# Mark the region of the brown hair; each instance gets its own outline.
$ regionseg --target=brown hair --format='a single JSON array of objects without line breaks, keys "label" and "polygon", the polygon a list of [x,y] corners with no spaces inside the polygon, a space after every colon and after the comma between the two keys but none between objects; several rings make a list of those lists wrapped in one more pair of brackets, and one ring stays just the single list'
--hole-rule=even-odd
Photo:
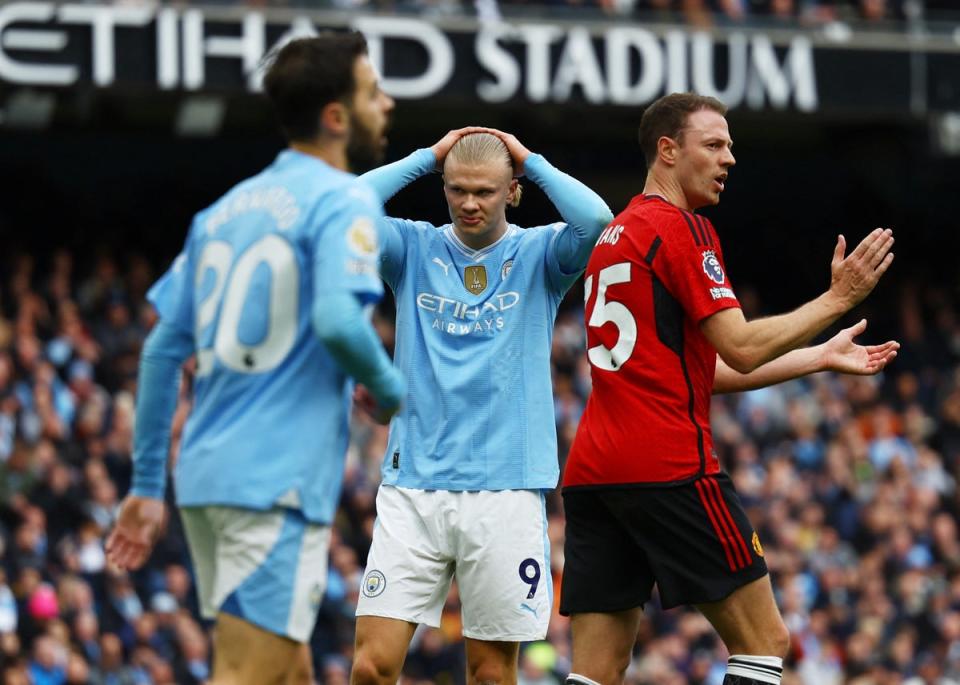
[{"label": "brown hair", "polygon": [[725,116],[728,108],[715,98],[694,93],[673,93],[664,96],[652,103],[644,112],[641,119],[639,134],[641,149],[649,169],[657,158],[657,145],[660,138],[665,136],[681,142],[683,131],[686,126],[689,115],[701,110],[711,110]]}]

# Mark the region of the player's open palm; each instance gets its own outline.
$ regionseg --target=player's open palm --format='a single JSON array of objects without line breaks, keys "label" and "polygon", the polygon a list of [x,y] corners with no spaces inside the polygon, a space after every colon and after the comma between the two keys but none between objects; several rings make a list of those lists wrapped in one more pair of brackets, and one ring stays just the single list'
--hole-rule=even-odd
[{"label": "player's open palm", "polygon": [[844,256],[846,248],[845,238],[839,235],[831,266],[832,277],[830,291],[849,309],[863,300],[872,290],[893,261],[894,256],[891,251],[894,241],[892,229],[877,228],[864,238],[861,242],[848,256]]},{"label": "player's open palm", "polygon": [[877,373],[896,358],[900,344],[894,340],[877,345],[862,346],[853,341],[857,336],[863,333],[867,326],[867,319],[862,319],[855,325],[842,330],[823,345],[824,365],[827,369],[841,373],[860,375],[871,375]]},{"label": "player's open palm", "polygon": [[106,551],[108,559],[116,566],[123,569],[137,569],[146,561],[165,523],[166,511],[164,502],[159,499],[131,495],[124,499],[114,528],[106,542]]}]

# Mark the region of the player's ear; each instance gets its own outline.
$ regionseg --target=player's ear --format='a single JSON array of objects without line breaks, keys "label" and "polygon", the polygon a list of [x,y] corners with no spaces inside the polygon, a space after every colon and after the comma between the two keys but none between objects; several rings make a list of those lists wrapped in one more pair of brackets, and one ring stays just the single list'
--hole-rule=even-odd
[{"label": "player's ear", "polygon": [[659,159],[668,165],[672,166],[676,161],[679,150],[679,143],[674,139],[667,136],[661,136],[657,142],[657,150]]},{"label": "player's ear", "polygon": [[350,120],[349,111],[346,105],[339,101],[333,101],[323,107],[320,114],[320,123],[323,130],[334,135],[345,135],[349,129]]}]

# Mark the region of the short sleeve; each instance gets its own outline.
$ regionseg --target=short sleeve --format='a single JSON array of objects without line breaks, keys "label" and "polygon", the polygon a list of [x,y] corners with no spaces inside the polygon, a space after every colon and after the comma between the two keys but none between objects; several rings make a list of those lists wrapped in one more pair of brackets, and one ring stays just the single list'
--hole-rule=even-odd
[{"label": "short sleeve", "polygon": [[[740,307],[727,274],[719,241],[711,228],[701,219],[700,225],[695,225],[695,230],[688,231],[685,226],[664,232],[661,253],[652,264],[653,270],[672,294],[678,299],[689,316],[697,323],[720,310]],[[685,221],[678,216],[677,221]]]},{"label": "short sleeve", "polygon": [[191,276],[195,271],[192,251],[193,235],[197,222],[195,218],[182,251],[175,259],[170,267],[150,289],[147,294],[148,301],[153,305],[161,319],[181,330],[194,336],[194,283]]},{"label": "short sleeve", "polygon": [[352,293],[365,303],[376,302],[382,297],[383,288],[378,269],[384,220],[382,208],[371,190],[364,184],[355,181],[335,192],[322,196],[311,220],[311,258],[314,277],[315,295],[344,290]]}]

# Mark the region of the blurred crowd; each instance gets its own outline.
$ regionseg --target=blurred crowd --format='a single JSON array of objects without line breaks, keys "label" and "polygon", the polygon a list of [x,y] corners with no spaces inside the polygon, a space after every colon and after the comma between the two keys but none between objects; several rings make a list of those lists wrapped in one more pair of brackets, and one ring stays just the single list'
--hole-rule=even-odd
[{"label": "blurred crowd", "polygon": [[[793,637],[784,685],[887,685],[960,685],[960,545],[956,480],[960,472],[960,334],[955,292],[903,283],[896,302],[887,303],[903,348],[892,369],[877,377],[853,378],[822,374],[772,388],[713,399],[714,436],[718,454],[735,481],[762,542],[780,606]],[[171,516],[164,538],[143,570],[128,575],[108,568],[102,544],[129,484],[138,352],[156,316],[144,298],[158,267],[141,256],[103,254],[81,266],[68,250],[54,250],[41,258],[6,254],[0,264],[0,669],[3,684],[200,685],[209,675],[210,637],[198,614],[190,562],[177,516]],[[371,539],[378,474],[387,432],[358,414],[354,420],[343,495],[331,543],[329,576],[312,645],[319,683],[348,682],[356,600]],[[655,601],[648,607],[627,679],[633,685],[720,685],[727,655],[705,620],[692,610],[661,611]],[[556,418],[562,462],[591,389],[577,293],[568,297],[557,323],[553,352]],[[404,683],[462,683],[464,667],[456,589],[449,596],[440,629],[418,629],[405,669]],[[523,646],[520,683],[534,685],[562,684],[570,659],[569,624],[554,611],[548,641]],[[562,575],[564,528],[561,497],[554,492],[547,498],[554,583]],[[391,345],[393,324],[386,305],[375,320],[386,345]],[[173,428],[178,433],[189,411],[189,371]],[[762,303],[746,288],[739,294],[749,315],[760,313]]]}]

